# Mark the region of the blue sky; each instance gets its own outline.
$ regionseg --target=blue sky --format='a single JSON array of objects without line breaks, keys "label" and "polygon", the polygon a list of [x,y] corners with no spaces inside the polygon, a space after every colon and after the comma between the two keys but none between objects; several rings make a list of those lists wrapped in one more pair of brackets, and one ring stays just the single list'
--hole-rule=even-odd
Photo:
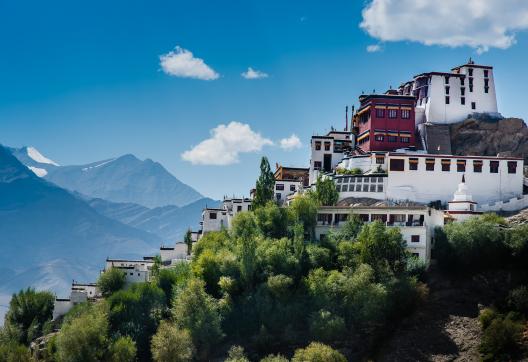
[{"label": "blue sky", "polygon": [[[528,110],[525,105],[528,83],[525,66],[528,59],[528,6],[517,0],[482,0],[483,7],[452,0],[417,8],[418,0],[388,0],[362,1],[93,1],[87,2],[2,0],[0,8],[0,143],[11,146],[33,145],[48,157],[63,165],[87,163],[129,153],[160,162],[175,175],[205,195],[218,198],[225,194],[247,194],[258,173],[259,158],[266,154],[272,163],[304,167],[309,161],[308,145],[311,134],[325,132],[332,126],[343,128],[345,105],[355,104],[362,91],[383,91],[423,71],[444,71],[465,62],[471,55],[477,62],[494,66],[500,111],[505,115],[528,119]],[[172,75],[162,69],[159,57],[174,50],[178,46],[191,52],[194,60],[201,59],[216,79],[202,81],[200,73],[184,73],[180,67]],[[287,150],[280,147],[280,140],[297,134],[303,146]],[[221,125],[217,137],[186,159],[181,156],[208,138]],[[269,77],[249,80],[241,76],[249,67],[264,72]],[[232,130],[248,142],[231,137]],[[230,122],[238,122],[240,127],[229,127]]]}]

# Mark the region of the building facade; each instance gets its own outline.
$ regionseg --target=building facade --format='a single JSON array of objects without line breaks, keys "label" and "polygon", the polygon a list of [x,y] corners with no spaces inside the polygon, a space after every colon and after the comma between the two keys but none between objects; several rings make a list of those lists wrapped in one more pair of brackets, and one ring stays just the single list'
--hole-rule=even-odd
[{"label": "building facade", "polygon": [[309,184],[311,185],[315,183],[320,172],[331,172],[343,158],[346,151],[350,151],[354,146],[354,139],[352,132],[344,131],[332,131],[324,136],[312,136],[311,141],[311,155],[309,173]]},{"label": "building facade", "polygon": [[201,232],[198,232],[199,237],[201,237],[209,232],[215,231],[219,231],[225,228],[229,228],[233,219],[238,213],[251,210],[252,199],[247,198],[225,198],[220,208],[205,208],[202,213],[202,219],[200,223],[201,227]]},{"label": "building facade", "polygon": [[364,95],[359,97],[360,106],[354,117],[354,129],[357,136],[356,141],[356,145],[364,151],[392,151],[403,147],[407,147],[415,145],[415,97],[411,95],[399,95],[392,92],[387,92],[390,94],[376,95],[378,94]]}]

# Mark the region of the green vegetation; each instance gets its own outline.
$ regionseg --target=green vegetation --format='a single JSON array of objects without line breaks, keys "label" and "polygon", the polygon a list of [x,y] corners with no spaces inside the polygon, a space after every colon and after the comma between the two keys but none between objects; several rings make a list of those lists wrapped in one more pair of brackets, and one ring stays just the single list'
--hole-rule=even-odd
[{"label": "green vegetation", "polygon": [[256,187],[255,196],[252,205],[254,209],[265,205],[269,202],[274,200],[274,196],[275,178],[273,173],[271,170],[268,159],[266,157],[262,157],[260,167],[260,175],[256,183]]},{"label": "green vegetation", "polygon": [[109,297],[109,296],[123,288],[125,284],[125,274],[122,270],[115,268],[110,268],[110,269],[101,274],[97,282],[98,287],[104,297]]},{"label": "green vegetation", "polygon": [[337,174],[344,175],[361,175],[363,174],[362,170],[358,168],[354,168],[349,170],[347,169],[337,168],[336,171]]},{"label": "green vegetation", "polygon": [[323,206],[334,206],[337,202],[339,197],[339,193],[336,188],[336,186],[332,178],[327,177],[323,178],[324,177],[319,176],[316,182],[316,186],[313,195],[319,204]]}]

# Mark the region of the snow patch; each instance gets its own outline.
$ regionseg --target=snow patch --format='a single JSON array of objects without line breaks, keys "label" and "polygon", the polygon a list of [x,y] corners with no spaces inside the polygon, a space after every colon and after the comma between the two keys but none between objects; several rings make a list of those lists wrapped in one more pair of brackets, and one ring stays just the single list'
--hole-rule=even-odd
[{"label": "snow patch", "polygon": [[114,158],[96,165],[94,166],[93,166],[82,168],[82,171],[89,171],[91,169],[97,168],[114,161],[116,159]]},{"label": "snow patch", "polygon": [[57,163],[47,158],[40,153],[36,148],[32,147],[27,147],[27,154],[30,158],[39,163],[55,165],[53,166],[60,166]]},{"label": "snow patch", "polygon": [[45,169],[31,166],[28,166],[29,169],[33,172],[39,177],[43,177],[47,175],[48,172]]}]

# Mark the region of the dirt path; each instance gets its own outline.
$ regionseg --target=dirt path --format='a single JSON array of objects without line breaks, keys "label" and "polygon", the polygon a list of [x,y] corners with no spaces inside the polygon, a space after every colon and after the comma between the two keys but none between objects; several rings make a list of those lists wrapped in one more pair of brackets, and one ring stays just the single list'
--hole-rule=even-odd
[{"label": "dirt path", "polygon": [[404,321],[380,349],[377,361],[479,361],[479,354],[478,349],[481,333],[478,319],[479,303],[485,305],[489,303],[494,291],[485,284],[474,278],[466,280],[450,281],[432,270],[429,282],[430,294],[428,302],[423,306],[412,316]]}]

